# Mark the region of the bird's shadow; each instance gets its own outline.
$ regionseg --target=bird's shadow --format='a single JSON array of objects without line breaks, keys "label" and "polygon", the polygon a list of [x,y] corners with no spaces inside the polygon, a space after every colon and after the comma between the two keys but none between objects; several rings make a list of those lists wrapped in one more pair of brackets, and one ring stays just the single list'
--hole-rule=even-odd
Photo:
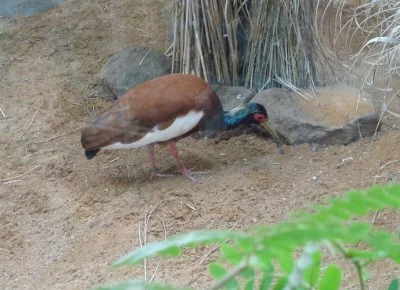
[{"label": "bird's shadow", "polygon": [[[176,180],[188,180],[190,179],[181,173],[174,160],[163,160],[163,162],[159,162],[158,172],[162,174],[170,175],[172,176],[152,176],[152,172],[149,167],[144,167],[139,168],[133,165],[131,166],[127,166],[127,170],[111,172],[108,176],[104,176],[103,180],[106,183],[115,185],[119,187],[129,187],[155,183],[160,182],[172,182]],[[182,160],[188,169],[193,169],[193,171],[206,171],[212,173],[214,165],[209,161],[198,156],[185,156],[184,153]],[[206,176],[209,174],[203,174],[200,176]]]}]

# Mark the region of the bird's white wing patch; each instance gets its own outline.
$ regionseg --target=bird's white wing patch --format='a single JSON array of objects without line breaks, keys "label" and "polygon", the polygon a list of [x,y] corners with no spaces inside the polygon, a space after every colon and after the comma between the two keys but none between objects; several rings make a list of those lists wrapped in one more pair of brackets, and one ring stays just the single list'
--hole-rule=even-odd
[{"label": "bird's white wing patch", "polygon": [[183,116],[176,118],[174,122],[167,128],[163,130],[159,130],[157,125],[148,133],[141,139],[133,143],[125,144],[118,142],[102,148],[103,149],[111,150],[112,149],[127,149],[136,148],[147,145],[153,143],[166,141],[175,138],[184,134],[188,132],[194,128],[199,122],[204,115],[204,112],[190,111],[189,113]]}]

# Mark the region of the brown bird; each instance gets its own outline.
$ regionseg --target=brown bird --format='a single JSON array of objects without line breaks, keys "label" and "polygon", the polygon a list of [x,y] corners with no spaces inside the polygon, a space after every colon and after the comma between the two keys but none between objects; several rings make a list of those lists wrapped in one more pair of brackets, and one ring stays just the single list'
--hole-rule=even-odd
[{"label": "brown bird", "polygon": [[199,77],[185,74],[168,74],[137,85],[125,93],[102,114],[96,118],[81,131],[81,144],[85,150],[85,154],[88,159],[93,158],[100,150],[125,149],[136,148],[147,145],[151,166],[152,175],[167,176],[157,172],[154,155],[154,143],[168,143],[170,152],[174,158],[181,172],[190,179],[195,180],[192,175],[197,173],[186,168],[179,158],[176,146],[178,140],[198,132],[203,136],[214,136],[218,131],[230,129],[242,124],[257,124],[279,141],[276,133],[269,124],[266,110],[261,104],[251,103],[233,109],[228,112],[223,111],[220,100],[209,84]]}]

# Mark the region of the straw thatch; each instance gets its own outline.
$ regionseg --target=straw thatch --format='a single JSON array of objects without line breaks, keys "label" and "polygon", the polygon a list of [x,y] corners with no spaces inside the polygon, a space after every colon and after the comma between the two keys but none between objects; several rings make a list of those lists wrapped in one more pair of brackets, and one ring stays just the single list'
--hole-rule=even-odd
[{"label": "straw thatch", "polygon": [[320,64],[323,57],[315,31],[315,13],[316,9],[314,1],[304,0],[176,0],[173,13],[174,17],[173,68],[173,72],[191,73],[204,77],[208,82],[235,85],[243,85],[252,89],[258,89],[283,86],[293,86],[301,88],[308,88],[320,84],[322,80],[323,68]]}]

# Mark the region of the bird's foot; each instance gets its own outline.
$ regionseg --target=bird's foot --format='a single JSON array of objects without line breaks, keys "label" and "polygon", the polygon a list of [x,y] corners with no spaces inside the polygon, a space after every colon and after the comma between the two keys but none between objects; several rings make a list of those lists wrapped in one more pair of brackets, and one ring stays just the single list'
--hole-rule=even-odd
[{"label": "bird's foot", "polygon": [[210,173],[210,171],[193,171],[194,167],[190,169],[185,168],[181,168],[181,173],[193,181],[198,181],[197,179],[192,176],[195,175],[201,175]]},{"label": "bird's foot", "polygon": [[171,154],[174,158],[177,164],[179,169],[180,169],[181,173],[193,181],[198,181],[192,175],[206,174],[210,172],[197,172],[191,171],[195,168],[187,169],[181,161],[178,154],[176,146],[174,141],[170,141],[169,144],[169,149]]},{"label": "bird's foot", "polygon": [[149,181],[151,182],[153,178],[153,177],[157,176],[155,177],[172,177],[175,175],[171,174],[167,174],[161,173],[156,169],[158,168],[151,168],[150,171],[151,174],[150,179]]}]

